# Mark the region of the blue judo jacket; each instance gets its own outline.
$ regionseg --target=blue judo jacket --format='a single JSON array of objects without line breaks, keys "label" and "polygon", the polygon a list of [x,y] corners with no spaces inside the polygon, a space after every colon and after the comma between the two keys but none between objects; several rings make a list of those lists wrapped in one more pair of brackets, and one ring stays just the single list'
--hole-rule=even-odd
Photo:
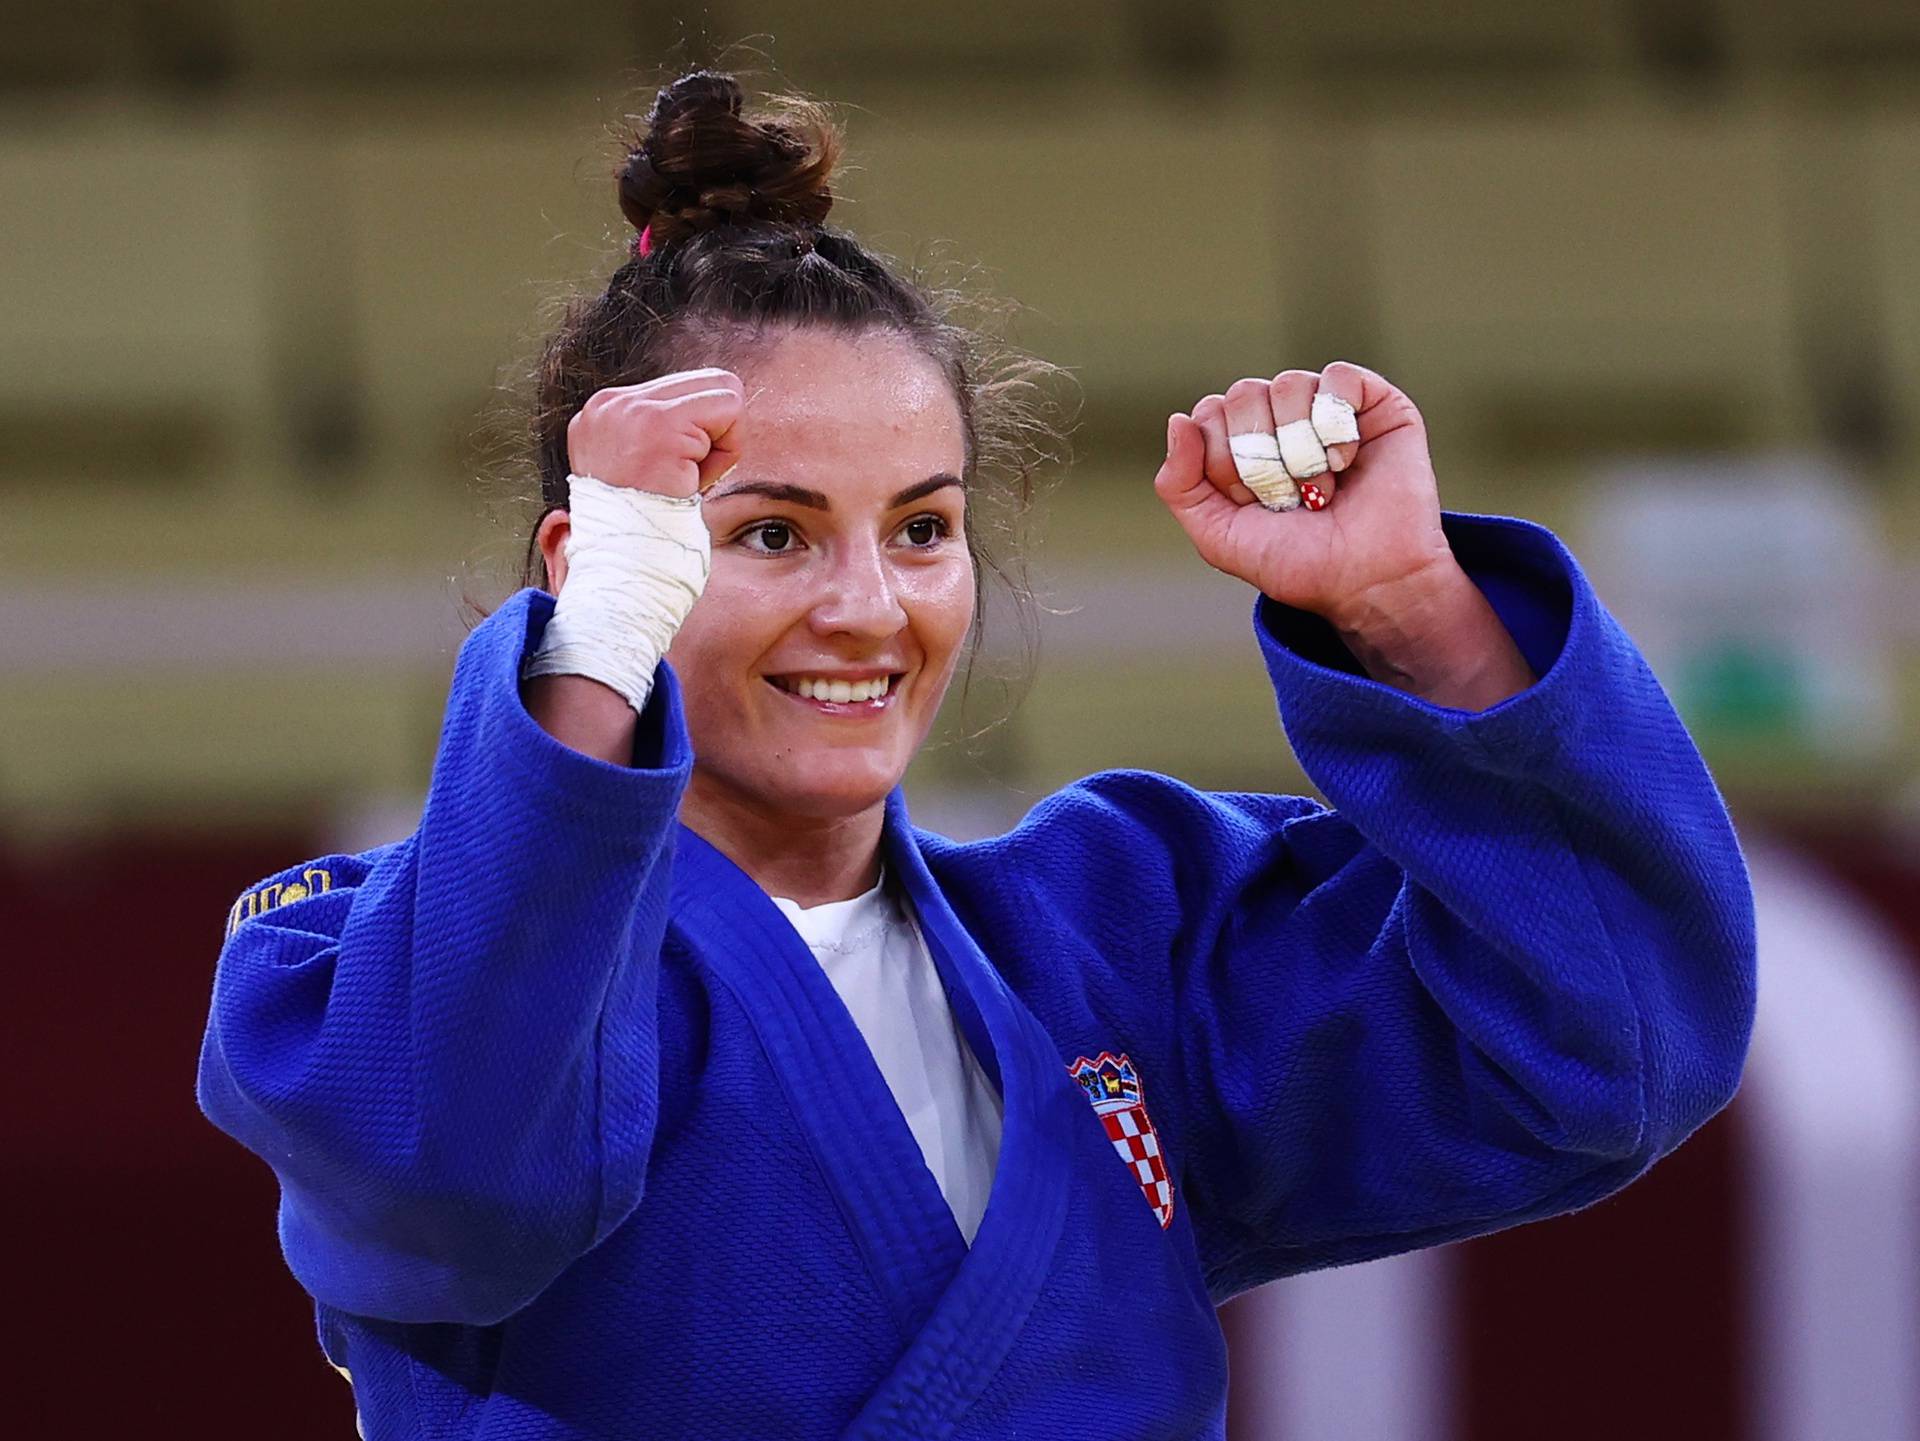
[{"label": "blue judo jacket", "polygon": [[965,1243],[860,1033],[808,949],[754,881],[675,818],[693,760],[674,674],[662,664],[627,768],[577,754],[544,733],[521,704],[517,672],[553,612],[551,596],[523,590],[463,643],[421,824],[404,842],[294,866],[240,897],[229,919],[198,1076],[203,1109],[277,1172],[285,1257],[316,1305],[322,1347],[350,1375],[367,1438],[1223,1437],[1226,1367],[1214,1305],[1267,1280],[1471,1236],[1582,1207],[1630,1183],[1728,1101],[1741,1074],[1754,1008],[1754,914],[1746,870],[1721,796],[1656,679],[1556,537],[1524,520],[1445,513],[1449,542],[1534,667],[1538,683],[1482,713],[1437,707],[1367,678],[1323,620],[1261,598],[1253,628],[1297,759],[1327,799],[1200,791],[1156,773],[1105,771],[1046,798],[1009,834],[963,845],[913,827],[899,791],[887,801],[884,855],[919,919],[961,1028],[1004,1099],[1003,1133],[989,1205],[972,1247]]}]

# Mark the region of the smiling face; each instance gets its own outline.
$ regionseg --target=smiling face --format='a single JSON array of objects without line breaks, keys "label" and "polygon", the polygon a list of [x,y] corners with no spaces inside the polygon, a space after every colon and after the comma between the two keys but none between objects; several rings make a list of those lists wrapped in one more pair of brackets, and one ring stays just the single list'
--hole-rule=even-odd
[{"label": "smiling face", "polygon": [[667,655],[680,680],[696,758],[694,790],[705,799],[775,815],[823,819],[855,816],[883,802],[926,737],[953,674],[972,618],[976,584],[964,534],[964,436],[958,402],[937,365],[907,339],[876,331],[853,337],[817,330],[794,330],[758,346],[736,366],[748,399],[739,427],[742,461],[707,492],[702,508],[712,539],[712,574]]}]

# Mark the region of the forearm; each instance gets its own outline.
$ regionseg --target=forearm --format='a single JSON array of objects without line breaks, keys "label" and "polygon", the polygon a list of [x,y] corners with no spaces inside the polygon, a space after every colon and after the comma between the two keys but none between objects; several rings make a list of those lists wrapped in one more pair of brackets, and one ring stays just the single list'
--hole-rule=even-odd
[{"label": "forearm", "polygon": [[627,699],[601,682],[578,674],[535,676],[522,682],[523,701],[530,715],[550,735],[572,749],[610,764],[632,766],[637,716]]},{"label": "forearm", "polygon": [[1491,605],[1463,569],[1450,560],[1393,587],[1371,593],[1345,614],[1328,618],[1346,646],[1372,678],[1439,706],[1481,712],[1535,684],[1535,675]]}]

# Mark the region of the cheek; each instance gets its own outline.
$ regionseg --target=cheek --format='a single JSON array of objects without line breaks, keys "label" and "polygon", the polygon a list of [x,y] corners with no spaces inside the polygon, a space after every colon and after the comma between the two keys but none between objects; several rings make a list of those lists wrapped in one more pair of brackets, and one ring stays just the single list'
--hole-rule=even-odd
[{"label": "cheek", "polygon": [[768,614],[766,598],[729,581],[717,567],[671,643],[667,655],[682,680],[690,709],[702,709],[707,702],[736,689],[741,676],[752,669],[773,637],[761,620]]},{"label": "cheek", "polygon": [[976,580],[970,561],[963,557],[957,564],[926,573],[915,588],[910,605],[915,624],[930,667],[938,670],[950,670],[956,662],[972,623],[976,592]]}]

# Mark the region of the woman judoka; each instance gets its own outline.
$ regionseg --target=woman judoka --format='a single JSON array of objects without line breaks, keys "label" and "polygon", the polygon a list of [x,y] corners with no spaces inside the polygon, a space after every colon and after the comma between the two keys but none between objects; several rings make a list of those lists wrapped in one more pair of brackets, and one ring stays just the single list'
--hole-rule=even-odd
[{"label": "woman judoka", "polygon": [[[400,843],[297,865],[240,898],[222,951],[198,1083],[206,1113],[274,1167],[287,1263],[316,1301],[321,1346],[351,1377],[366,1437],[1221,1437],[1226,1361],[1214,1305],[1262,1281],[1462,1238],[1581,1207],[1631,1182],[1730,1099],[1753,1018],[1753,915],[1745,868],[1722,799],[1654,677],[1553,534],[1522,520],[1441,512],[1418,410],[1383,377],[1347,363],[1238,381],[1172,417],[1155,489],[1204,561],[1249,583],[1254,634],[1297,758],[1328,799],[1205,791],[1144,771],[1098,773],[1044,800],[1008,835],[961,845],[912,827],[899,784],[947,689],[975,613],[980,424],[995,398],[946,315],[826,218],[835,134],[803,107],[752,118],[731,78],[696,73],[663,90],[620,183],[635,253],[548,347],[537,437],[546,513],[534,538],[547,587],[522,589],[462,645],[420,826]],[[1325,473],[1272,468],[1284,434],[1297,460],[1316,397],[1358,437],[1322,445]],[[1257,504],[1246,483],[1298,493],[1291,509]]]}]

